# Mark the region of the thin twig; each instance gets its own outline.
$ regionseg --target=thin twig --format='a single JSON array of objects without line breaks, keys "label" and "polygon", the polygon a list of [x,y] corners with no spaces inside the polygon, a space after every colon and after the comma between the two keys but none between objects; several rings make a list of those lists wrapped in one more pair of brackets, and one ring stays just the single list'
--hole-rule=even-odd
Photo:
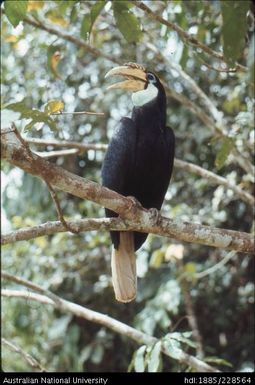
[{"label": "thin twig", "polygon": [[241,153],[240,152],[237,148],[233,148],[232,150],[232,154],[229,155],[230,161],[232,161],[238,163],[241,168],[246,171],[246,172],[249,176],[252,182],[254,183],[255,169],[253,164]]},{"label": "thin twig", "polygon": [[46,183],[51,195],[52,199],[55,204],[59,220],[65,228],[66,230],[71,232],[75,234],[79,233],[79,230],[76,228],[67,223],[64,217],[60,204],[59,200],[55,191],[52,187],[50,183],[45,179],[45,183]]},{"label": "thin twig", "polygon": [[67,150],[49,151],[41,151],[43,152],[34,151],[34,153],[41,157],[45,159],[53,158],[57,157],[66,156],[76,155],[80,153],[79,149],[67,149]]},{"label": "thin twig", "polygon": [[220,73],[236,73],[237,71],[237,69],[235,68],[231,69],[225,68],[225,69],[213,67],[213,66],[209,64],[204,60],[197,54],[195,54],[195,57],[205,66],[209,69]]},{"label": "thin twig", "polygon": [[29,138],[27,137],[23,139],[28,143],[29,143],[37,145],[58,147],[69,148],[76,148],[83,151],[93,150],[98,151],[106,151],[109,145],[103,144],[83,143],[79,142],[69,141],[59,141],[52,139],[45,139]]},{"label": "thin twig", "polygon": [[33,357],[18,346],[15,344],[11,342],[6,340],[5,338],[1,338],[1,340],[2,344],[6,346],[12,351],[19,354],[33,369],[39,369],[40,372],[46,372],[46,369]]},{"label": "thin twig", "polygon": [[78,111],[70,112],[58,111],[60,112],[50,113],[50,115],[92,115],[99,116],[103,116],[106,114],[99,112],[101,113],[94,112],[82,111]]},{"label": "thin twig", "polygon": [[196,279],[200,279],[212,274],[216,271],[221,268],[231,260],[236,254],[236,252],[232,251],[228,253],[227,253],[224,258],[214,265],[207,269],[201,272],[195,274],[194,276]]},{"label": "thin twig", "polygon": [[[75,234],[79,232],[76,228],[73,227],[68,225],[65,220],[60,205],[58,198],[55,191],[50,182],[47,173],[43,172],[40,177],[44,180],[48,188],[54,203],[55,203],[56,208],[58,216],[58,217],[60,221],[66,229],[66,230],[71,232]],[[32,166],[35,170],[37,173],[40,169],[40,167],[38,164],[37,159],[34,157],[32,152],[29,147],[28,143],[24,140],[17,129],[15,131],[16,136],[20,142],[24,147],[26,150],[25,154],[26,154],[27,159],[31,162]],[[14,129],[16,125],[12,124],[12,128]]]},{"label": "thin twig", "polygon": [[199,330],[196,314],[195,313],[189,286],[187,282],[182,282],[181,286],[185,305],[188,316],[188,322],[190,327],[192,331],[192,335],[196,343],[196,347],[197,357],[203,360],[204,356],[203,342],[201,334]]},{"label": "thin twig", "polygon": [[46,289],[45,289],[38,285],[32,282],[20,277],[12,275],[7,272],[2,270],[1,273],[1,278],[14,282],[14,283],[28,287],[28,288],[40,293],[41,294],[47,295],[49,298],[55,302],[57,302],[59,301],[59,297],[53,293]]},{"label": "thin twig", "polygon": [[199,166],[196,165],[179,159],[175,159],[175,167],[179,168],[186,171],[199,175],[204,178],[208,181],[213,184],[220,185],[222,185],[228,189],[232,190],[239,198],[253,207],[255,202],[255,200],[253,196],[249,193],[245,191],[238,186],[231,182],[227,179],[216,174]]}]

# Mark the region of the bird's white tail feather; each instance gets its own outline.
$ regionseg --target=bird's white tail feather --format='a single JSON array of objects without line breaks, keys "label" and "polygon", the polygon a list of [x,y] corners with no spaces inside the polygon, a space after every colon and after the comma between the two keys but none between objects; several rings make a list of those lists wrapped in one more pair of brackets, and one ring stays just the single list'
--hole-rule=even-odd
[{"label": "bird's white tail feather", "polygon": [[124,303],[132,301],[136,296],[137,285],[136,268],[136,261],[134,247],[134,236],[132,232],[120,232],[120,240],[118,249],[112,249],[112,260],[111,258],[112,277],[113,285],[116,299],[119,301]]}]

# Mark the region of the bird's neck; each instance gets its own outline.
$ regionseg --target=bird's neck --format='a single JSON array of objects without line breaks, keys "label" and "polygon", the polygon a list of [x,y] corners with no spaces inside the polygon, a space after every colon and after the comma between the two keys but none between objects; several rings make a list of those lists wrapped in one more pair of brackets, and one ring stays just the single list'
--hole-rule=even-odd
[{"label": "bird's neck", "polygon": [[165,100],[160,100],[158,97],[156,101],[152,101],[141,107],[134,107],[132,114],[132,120],[134,120],[136,124],[139,129],[144,129],[148,131],[148,129],[155,130],[159,130],[159,133],[165,130],[166,124],[166,104]]}]

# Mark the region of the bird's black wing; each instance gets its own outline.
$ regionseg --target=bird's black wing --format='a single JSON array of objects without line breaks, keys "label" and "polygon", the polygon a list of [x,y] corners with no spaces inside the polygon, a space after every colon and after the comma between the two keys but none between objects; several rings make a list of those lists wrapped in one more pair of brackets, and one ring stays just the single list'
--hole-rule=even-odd
[{"label": "bird's black wing", "polygon": [[[136,138],[136,132],[135,125],[132,119],[126,117],[121,119],[119,124],[110,142],[104,161],[102,169],[102,181],[104,186],[117,192],[124,195],[128,195],[128,192],[131,178],[134,171],[135,148]],[[119,232],[111,232],[111,238],[116,250],[119,244]],[[118,215],[110,210],[106,209],[106,216],[109,217],[117,216]]]},{"label": "bird's black wing", "polygon": [[[138,195],[138,200],[142,203],[145,208],[155,208],[160,210],[164,200],[165,195],[167,191],[171,177],[173,168],[175,151],[175,136],[173,131],[171,127],[166,127],[163,135],[163,139],[157,142],[155,139],[154,156],[154,164],[150,171],[150,177],[147,177],[143,184],[144,186],[148,180],[151,187],[146,186],[147,192],[145,191],[142,192],[143,199]],[[144,233],[139,232],[135,232],[134,235],[135,246],[135,250],[139,249],[145,241],[148,235]]]},{"label": "bird's black wing", "polygon": [[168,173],[169,177],[168,184],[169,184],[171,177],[173,169],[175,152],[175,135],[173,129],[170,127],[166,127],[166,145],[168,157],[167,164],[168,162]]}]

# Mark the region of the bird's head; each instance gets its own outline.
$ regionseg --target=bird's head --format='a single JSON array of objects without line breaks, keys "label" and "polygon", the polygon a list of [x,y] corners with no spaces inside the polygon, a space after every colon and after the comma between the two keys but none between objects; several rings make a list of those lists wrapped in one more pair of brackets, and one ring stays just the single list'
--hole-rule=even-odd
[{"label": "bird's head", "polygon": [[165,98],[165,93],[164,88],[159,79],[155,74],[147,70],[142,66],[138,64],[134,63],[128,63],[121,66],[119,66],[112,69],[105,75],[105,79],[112,76],[122,76],[126,78],[126,80],[111,85],[106,89],[121,89],[125,90],[132,91],[132,99],[134,106],[138,107],[142,107],[153,101],[160,99]]}]

